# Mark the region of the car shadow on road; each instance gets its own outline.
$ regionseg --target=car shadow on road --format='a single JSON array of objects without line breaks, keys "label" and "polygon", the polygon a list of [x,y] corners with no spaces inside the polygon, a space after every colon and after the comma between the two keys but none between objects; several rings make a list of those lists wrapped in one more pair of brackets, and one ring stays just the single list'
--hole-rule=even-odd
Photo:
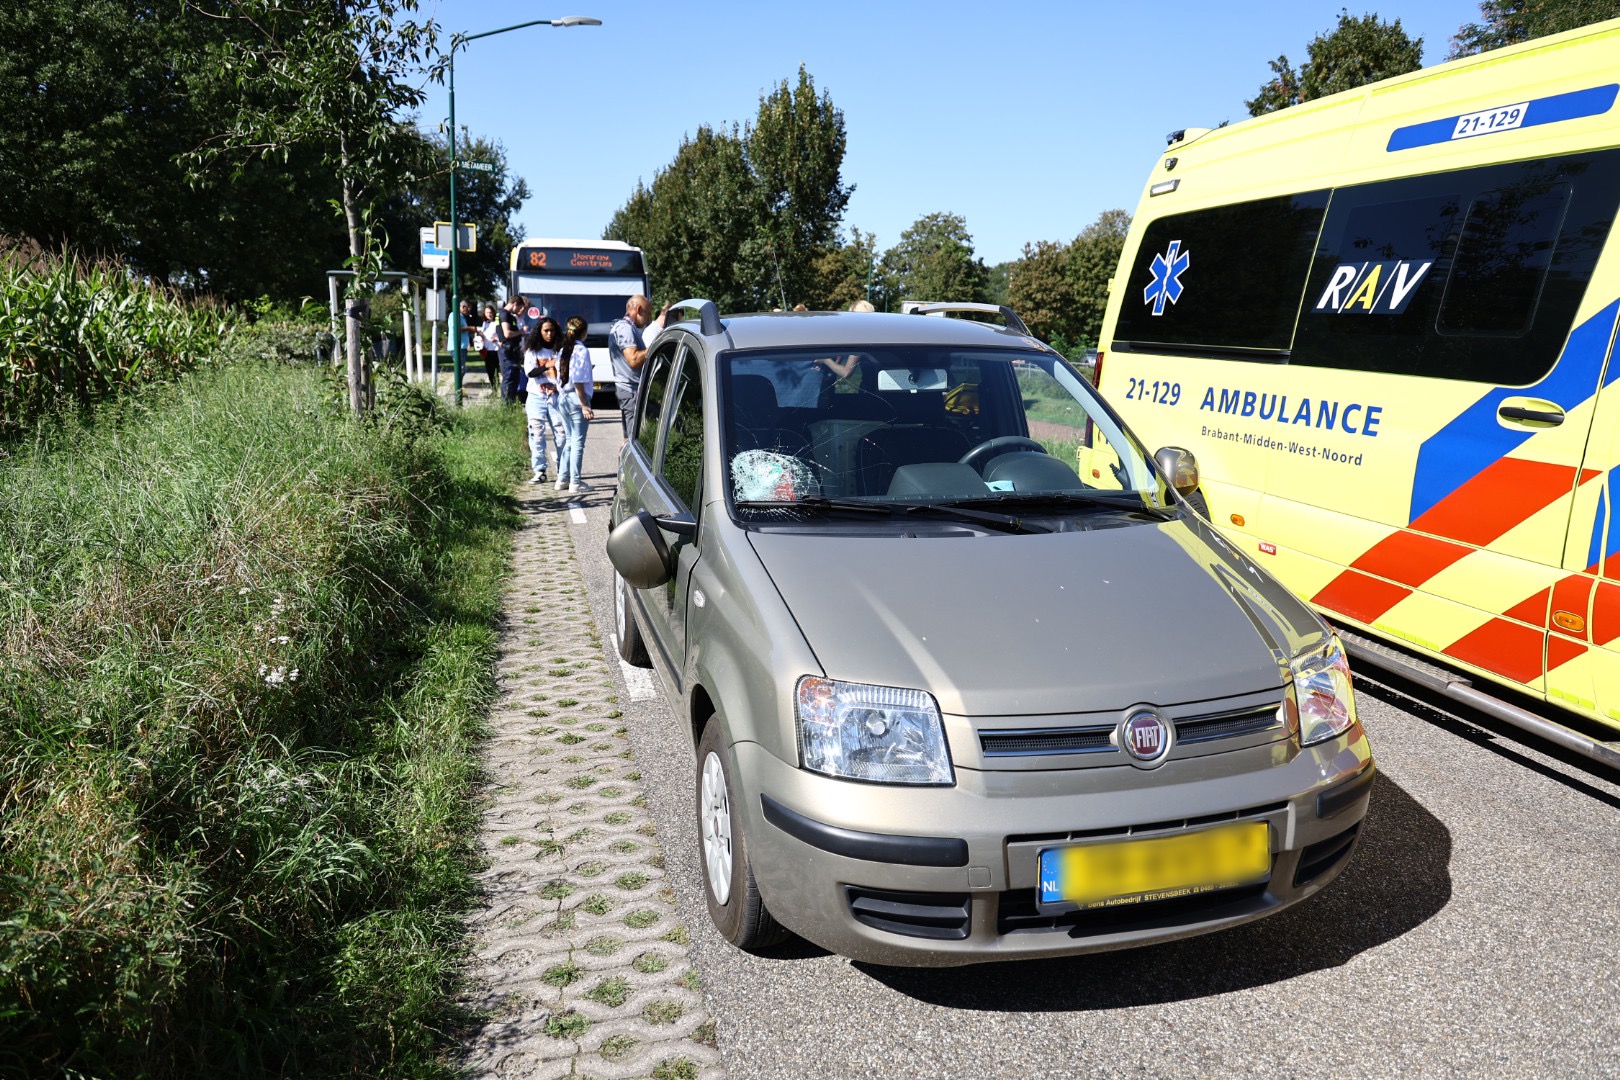
[{"label": "car shadow on road", "polygon": [[1444,909],[1452,893],[1449,871],[1452,843],[1449,830],[1397,785],[1380,774],[1358,850],[1346,870],[1322,892],[1295,907],[1244,926],[1183,941],[1137,949],[1048,960],[990,964],[971,969],[904,969],[865,964],[854,965],[873,979],[913,998],[951,1008],[1004,1011],[1055,1011],[1100,1010],[1167,1003],[1242,990],[1345,964],[1357,955],[1404,935]]}]

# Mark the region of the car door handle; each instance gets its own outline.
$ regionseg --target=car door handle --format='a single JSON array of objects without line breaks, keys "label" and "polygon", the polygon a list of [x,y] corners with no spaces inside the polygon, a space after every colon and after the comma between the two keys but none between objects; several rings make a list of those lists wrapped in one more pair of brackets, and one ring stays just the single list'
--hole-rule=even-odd
[{"label": "car door handle", "polygon": [[1510,398],[1499,406],[1497,414],[1501,421],[1514,426],[1549,427],[1561,425],[1565,418],[1565,411],[1555,403],[1538,399],[1522,398]]}]

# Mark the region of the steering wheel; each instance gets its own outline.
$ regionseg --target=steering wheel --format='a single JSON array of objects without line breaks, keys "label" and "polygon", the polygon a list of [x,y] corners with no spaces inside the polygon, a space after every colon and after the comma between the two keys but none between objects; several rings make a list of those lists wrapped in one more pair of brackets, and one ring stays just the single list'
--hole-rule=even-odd
[{"label": "steering wheel", "polygon": [[1009,435],[994,437],[983,441],[970,449],[958,459],[958,463],[966,464],[981,472],[983,466],[991,458],[1003,452],[1014,450],[1029,451],[1043,454],[1047,452],[1045,446],[1033,439],[1022,436]]}]

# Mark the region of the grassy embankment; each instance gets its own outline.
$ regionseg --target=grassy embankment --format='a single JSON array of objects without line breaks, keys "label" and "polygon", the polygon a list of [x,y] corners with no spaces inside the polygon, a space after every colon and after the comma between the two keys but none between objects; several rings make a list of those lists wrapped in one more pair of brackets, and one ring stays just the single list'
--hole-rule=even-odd
[{"label": "grassy embankment", "polygon": [[491,408],[454,417],[401,386],[364,422],[344,415],[332,384],[314,370],[254,362],[212,366],[0,446],[0,1076],[437,1076],[460,939],[458,913],[470,899],[476,738],[493,688],[494,620],[514,513],[509,500],[522,418]]}]

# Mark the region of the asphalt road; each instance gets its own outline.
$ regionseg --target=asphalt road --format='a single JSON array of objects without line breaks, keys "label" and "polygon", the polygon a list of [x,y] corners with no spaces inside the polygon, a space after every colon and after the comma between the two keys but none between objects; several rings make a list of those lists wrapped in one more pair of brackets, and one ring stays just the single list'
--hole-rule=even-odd
[{"label": "asphalt road", "polygon": [[[1395,1076],[1620,1077],[1620,971],[1612,930],[1620,905],[1620,777],[1472,714],[1447,715],[1358,678],[1359,708],[1381,770],[1360,852],[1334,885],[1298,907],[1248,926],[1183,942],[1097,956],[941,970],[900,970],[855,963],[801,943],[764,956],[740,953],[712,931],[702,900],[693,799],[693,757],[683,731],[644,674],[626,687],[624,713],[713,1016],[727,1067],[733,1077]],[[602,547],[618,438],[616,414],[603,413],[593,429],[585,474],[599,490],[579,503],[587,518],[574,533],[603,642],[612,643],[611,570]]]}]

